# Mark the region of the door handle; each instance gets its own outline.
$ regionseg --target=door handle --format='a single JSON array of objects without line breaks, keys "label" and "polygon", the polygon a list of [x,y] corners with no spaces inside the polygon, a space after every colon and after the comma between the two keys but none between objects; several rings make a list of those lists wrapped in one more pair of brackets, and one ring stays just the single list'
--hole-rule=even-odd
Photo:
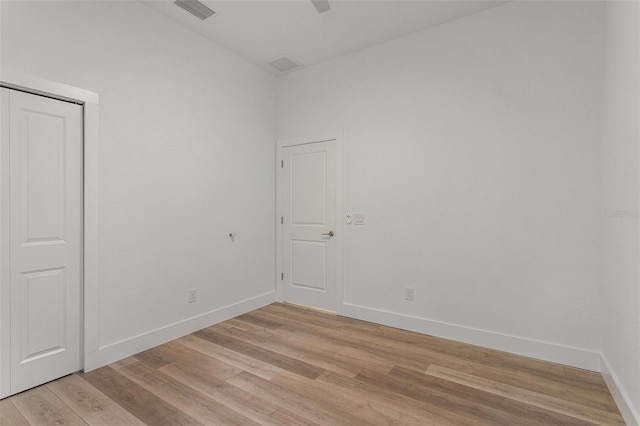
[{"label": "door handle", "polygon": [[326,235],[330,237],[332,237],[336,234],[332,231],[327,232],[329,233],[324,233],[320,235]]}]

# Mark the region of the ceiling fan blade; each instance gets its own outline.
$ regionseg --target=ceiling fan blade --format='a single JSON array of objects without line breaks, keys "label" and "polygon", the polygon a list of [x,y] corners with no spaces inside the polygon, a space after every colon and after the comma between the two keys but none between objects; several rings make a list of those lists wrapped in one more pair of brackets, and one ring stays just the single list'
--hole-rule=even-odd
[{"label": "ceiling fan blade", "polygon": [[311,0],[318,13],[321,14],[330,10],[331,8],[330,4],[329,4],[328,0]]}]

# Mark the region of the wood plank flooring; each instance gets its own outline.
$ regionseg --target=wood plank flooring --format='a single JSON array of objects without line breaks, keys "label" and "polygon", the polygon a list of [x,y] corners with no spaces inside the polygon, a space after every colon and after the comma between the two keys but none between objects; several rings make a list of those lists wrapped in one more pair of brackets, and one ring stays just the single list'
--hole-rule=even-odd
[{"label": "wood plank flooring", "polygon": [[296,306],[276,303],[200,331],[88,373],[78,373],[0,401],[0,426],[48,425],[357,425],[624,425],[623,420],[601,376],[591,372],[333,315]]}]

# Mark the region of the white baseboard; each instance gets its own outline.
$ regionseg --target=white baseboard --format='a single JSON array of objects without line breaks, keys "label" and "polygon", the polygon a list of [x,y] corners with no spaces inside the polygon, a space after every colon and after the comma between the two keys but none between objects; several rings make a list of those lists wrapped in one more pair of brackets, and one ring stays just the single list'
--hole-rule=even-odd
[{"label": "white baseboard", "polygon": [[604,355],[601,355],[601,367],[602,375],[625,421],[628,426],[640,426],[640,415],[637,408],[633,406],[618,377],[613,369]]},{"label": "white baseboard", "polygon": [[85,354],[84,371],[87,372],[170,341],[223,321],[259,308],[274,302],[276,298],[275,290],[267,293],[232,304],[163,327],[114,343],[100,347],[97,351]]},{"label": "white baseboard", "polygon": [[598,372],[600,371],[600,356],[598,352],[529,339],[434,320],[366,307],[347,303],[343,303],[338,310],[338,314],[354,318],[372,322],[466,343],[566,365]]}]

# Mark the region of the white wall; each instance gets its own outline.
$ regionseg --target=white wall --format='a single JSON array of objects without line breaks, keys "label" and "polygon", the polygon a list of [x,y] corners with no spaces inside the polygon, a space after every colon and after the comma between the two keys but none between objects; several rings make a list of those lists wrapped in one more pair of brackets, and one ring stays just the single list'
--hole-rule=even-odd
[{"label": "white wall", "polygon": [[[100,93],[100,276],[99,345],[109,353],[95,362],[107,362],[172,336],[165,327],[274,291],[274,188],[275,90],[274,77],[137,2],[2,2],[0,66]],[[187,304],[187,289],[198,288],[198,303]],[[233,244],[228,236],[231,231],[238,236]],[[138,335],[156,336],[146,340]]]},{"label": "white wall", "polygon": [[[638,219],[601,217],[599,144],[601,107],[602,4],[586,2],[515,2],[285,76],[278,83],[277,134],[280,139],[345,130],[344,213],[366,212],[367,226],[344,226],[345,303],[342,312],[592,369],[601,346],[599,293],[600,221],[603,229],[604,355],[630,401],[638,401],[638,332],[638,308]],[[125,343],[152,331],[273,291],[274,263],[274,78],[136,2],[1,2],[1,66],[98,92],[101,96],[100,347],[119,348],[103,359],[135,349]],[[633,99],[626,97],[637,73],[637,48],[630,63],[632,15],[613,7],[608,15],[604,166],[604,208],[637,209],[637,145],[633,145]],[[186,290],[197,286],[200,302],[186,305]],[[415,287],[415,302],[403,301],[404,287]],[[238,234],[234,244],[227,237],[229,231]]]},{"label": "white wall", "polygon": [[[287,75],[278,80],[278,139],[287,139],[340,129],[344,131],[344,212],[365,212],[367,225],[344,227],[344,267],[345,303],[341,313],[593,369],[599,369],[600,334],[599,277],[600,213],[600,138],[602,43],[602,4],[587,2],[516,2],[480,13]],[[404,287],[415,287],[415,302],[404,301]]]},{"label": "white wall", "polygon": [[[602,287],[601,294],[603,310],[603,370],[614,395],[629,425],[638,425],[640,421],[640,273],[639,265],[640,235],[639,219],[640,173],[640,6],[638,2],[607,2],[605,15],[604,110],[602,164],[603,213],[602,226]],[[631,420],[634,411],[636,420]]]}]

